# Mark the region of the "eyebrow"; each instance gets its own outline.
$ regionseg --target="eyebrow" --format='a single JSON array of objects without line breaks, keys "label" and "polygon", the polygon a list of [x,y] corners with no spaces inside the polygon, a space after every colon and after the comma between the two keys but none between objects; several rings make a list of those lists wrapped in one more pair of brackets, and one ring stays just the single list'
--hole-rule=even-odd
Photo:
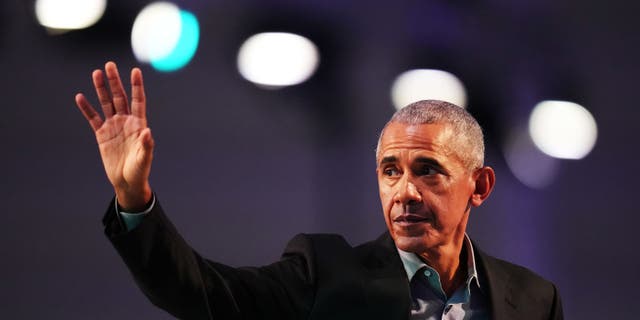
[{"label": "eyebrow", "polygon": [[381,159],[379,166],[380,165],[381,166],[388,163],[393,163],[397,161],[397,158],[394,156],[388,156]]},{"label": "eyebrow", "polygon": [[[443,171],[443,173],[447,174],[448,172],[442,165],[442,164],[435,159],[428,157],[419,157],[414,160],[414,163],[421,164],[426,164]],[[388,156],[381,159],[379,166],[382,166],[389,163],[393,163],[397,162],[397,157],[395,156]]]},{"label": "eyebrow", "polygon": [[[443,168],[443,166],[436,159],[428,157],[419,157],[415,159],[414,163],[428,164],[439,168]],[[384,164],[397,162],[397,157],[395,156],[388,156],[383,158],[380,162],[380,165],[384,165]]]},{"label": "eyebrow", "polygon": [[415,159],[415,162],[419,163],[428,164],[442,168],[442,165],[435,159],[427,157],[419,157]]},{"label": "eyebrow", "polygon": [[417,163],[423,164],[427,164],[441,171],[445,174],[448,175],[449,172],[445,168],[442,164],[435,159],[427,157],[417,157],[414,162]]}]

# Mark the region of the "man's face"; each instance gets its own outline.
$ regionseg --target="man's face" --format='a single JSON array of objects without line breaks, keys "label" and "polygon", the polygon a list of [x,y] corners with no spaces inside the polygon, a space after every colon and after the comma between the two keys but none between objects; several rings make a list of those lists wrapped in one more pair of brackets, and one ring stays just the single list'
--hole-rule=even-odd
[{"label": "man's face", "polygon": [[440,247],[460,243],[464,237],[472,195],[475,188],[475,180],[458,155],[453,152],[453,146],[455,133],[447,124],[433,124],[411,125],[391,122],[385,130],[379,147],[377,173],[381,203],[387,227],[398,248],[402,250],[419,254],[427,252],[435,252]]}]

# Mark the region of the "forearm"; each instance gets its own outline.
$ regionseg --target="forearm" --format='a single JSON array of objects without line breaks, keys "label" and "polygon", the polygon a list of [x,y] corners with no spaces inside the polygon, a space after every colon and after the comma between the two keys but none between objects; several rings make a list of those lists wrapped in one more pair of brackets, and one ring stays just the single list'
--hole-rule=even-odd
[{"label": "forearm", "polygon": [[210,314],[206,292],[213,288],[205,288],[205,282],[201,275],[202,267],[206,262],[198,256],[177,232],[175,228],[162,212],[162,208],[157,203],[151,212],[146,215],[141,223],[131,231],[127,231],[122,221],[116,212],[115,201],[112,201],[104,220],[106,234],[130,270],[141,289],[148,297],[152,303],[164,309],[176,317],[190,319],[210,319]]},{"label": "forearm", "polygon": [[121,218],[115,211],[115,201],[110,207],[104,220],[106,234],[127,265],[140,288],[153,304],[182,319],[238,319],[242,318],[263,319],[297,319],[304,318],[312,304],[314,290],[309,277],[308,268],[309,262],[300,254],[289,254],[281,260],[269,266],[260,268],[234,268],[206,260],[194,251],[179,234],[165,215],[156,198],[156,203],[136,227],[128,231]]}]

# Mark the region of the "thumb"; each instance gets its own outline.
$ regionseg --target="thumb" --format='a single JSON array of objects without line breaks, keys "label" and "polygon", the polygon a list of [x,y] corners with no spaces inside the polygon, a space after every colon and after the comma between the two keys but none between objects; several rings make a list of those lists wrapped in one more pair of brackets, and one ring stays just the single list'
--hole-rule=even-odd
[{"label": "thumb", "polygon": [[150,128],[146,128],[141,131],[139,138],[140,147],[138,155],[138,161],[143,168],[150,168],[153,157],[154,141],[151,132]]}]

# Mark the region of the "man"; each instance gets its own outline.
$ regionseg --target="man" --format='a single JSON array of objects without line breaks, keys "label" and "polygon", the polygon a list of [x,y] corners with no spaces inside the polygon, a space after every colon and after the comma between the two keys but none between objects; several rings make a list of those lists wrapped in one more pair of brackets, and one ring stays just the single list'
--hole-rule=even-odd
[{"label": "man", "polygon": [[412,104],[397,112],[383,129],[376,152],[378,182],[382,207],[388,231],[374,241],[353,248],[338,235],[299,235],[290,241],[280,261],[261,268],[233,268],[202,258],[184,241],[164,214],[148,183],[154,143],[146,121],[146,103],[141,71],[135,67],[131,72],[132,98],[129,104],[115,64],[109,61],[105,66],[108,88],[101,70],[93,71],[93,81],[104,115],[103,120],[82,94],[76,95],[76,103],[95,132],[105,169],[116,195],[103,220],[105,232],[126,263],[140,287],[153,303],[180,318],[203,319],[562,319],[562,307],[555,286],[524,268],[491,257],[478,250],[465,233],[471,208],[481,205],[489,196],[495,183],[494,170],[483,165],[484,151],[482,131],[474,118],[461,108],[442,101],[422,101]]}]

